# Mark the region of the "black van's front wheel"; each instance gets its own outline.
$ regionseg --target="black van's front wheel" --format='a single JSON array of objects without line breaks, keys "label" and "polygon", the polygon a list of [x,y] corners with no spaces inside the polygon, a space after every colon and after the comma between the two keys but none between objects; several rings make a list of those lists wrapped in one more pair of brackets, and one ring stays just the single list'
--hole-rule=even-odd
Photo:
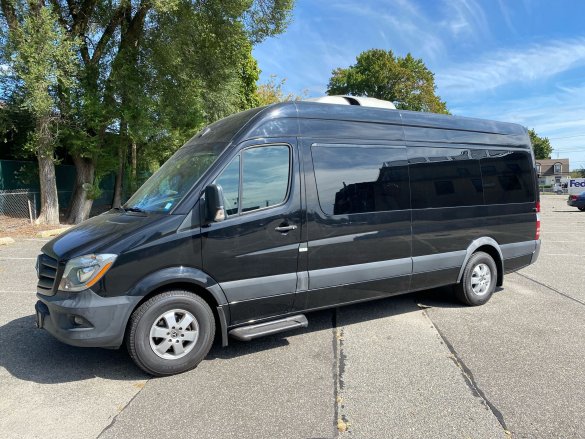
[{"label": "black van's front wheel", "polygon": [[130,319],[127,333],[126,342],[129,354],[136,364],[147,373],[157,376],[165,376],[184,372],[197,366],[205,357],[209,351],[213,342],[215,333],[215,322],[213,314],[208,304],[200,297],[188,291],[170,291],[154,296],[135,310]]},{"label": "black van's front wheel", "polygon": [[489,300],[495,290],[497,279],[497,268],[493,259],[489,254],[482,252],[477,252],[472,255],[465,267],[461,283],[456,285],[456,292],[459,300],[468,305],[475,306],[484,304]]}]

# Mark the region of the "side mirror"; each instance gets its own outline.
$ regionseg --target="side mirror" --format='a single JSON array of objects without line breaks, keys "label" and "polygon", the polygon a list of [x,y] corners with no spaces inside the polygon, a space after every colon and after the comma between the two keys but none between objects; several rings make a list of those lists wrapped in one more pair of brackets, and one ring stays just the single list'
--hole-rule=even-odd
[{"label": "side mirror", "polygon": [[211,184],[205,188],[205,219],[207,223],[214,222],[222,222],[225,218],[225,210],[223,204],[224,197],[223,196],[223,191],[220,185],[215,184]]}]

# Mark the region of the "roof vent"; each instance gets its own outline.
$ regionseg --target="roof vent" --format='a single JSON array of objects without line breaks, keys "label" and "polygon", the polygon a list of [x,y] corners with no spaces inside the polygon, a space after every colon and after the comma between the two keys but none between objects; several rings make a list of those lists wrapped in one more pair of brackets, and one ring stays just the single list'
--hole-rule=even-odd
[{"label": "roof vent", "polygon": [[343,96],[337,95],[335,96],[322,96],[322,97],[306,99],[306,101],[322,103],[334,104],[343,105],[357,105],[366,107],[370,107],[390,109],[397,109],[392,102],[369,97],[349,96]]}]

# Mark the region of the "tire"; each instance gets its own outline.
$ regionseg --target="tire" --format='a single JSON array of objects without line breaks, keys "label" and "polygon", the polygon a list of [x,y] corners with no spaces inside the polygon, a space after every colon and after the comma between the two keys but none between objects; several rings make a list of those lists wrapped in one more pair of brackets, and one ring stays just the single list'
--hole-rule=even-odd
[{"label": "tire", "polygon": [[475,306],[481,305],[487,302],[491,297],[496,288],[497,278],[497,268],[493,259],[489,254],[482,252],[476,252],[470,258],[465,267],[461,282],[455,286],[455,289],[458,299],[466,305]]},{"label": "tire", "polygon": [[215,334],[215,321],[213,313],[208,304],[200,297],[188,291],[169,291],[157,295],[148,300],[135,310],[130,318],[126,336],[126,345],[130,356],[137,366],[149,374],[155,376],[166,376],[181,373],[195,368],[207,355],[213,343]]}]

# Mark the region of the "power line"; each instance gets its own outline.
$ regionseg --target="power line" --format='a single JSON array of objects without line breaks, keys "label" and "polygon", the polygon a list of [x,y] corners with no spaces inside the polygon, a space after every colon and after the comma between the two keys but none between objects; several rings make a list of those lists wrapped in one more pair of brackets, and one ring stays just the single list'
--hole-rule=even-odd
[{"label": "power line", "polygon": [[568,136],[562,137],[553,137],[547,138],[550,140],[554,140],[565,139],[579,137],[585,137],[585,134],[581,134],[579,135]]},{"label": "power line", "polygon": [[553,151],[561,153],[572,153],[585,152],[585,146],[584,148],[574,149],[563,149],[553,148]]}]

